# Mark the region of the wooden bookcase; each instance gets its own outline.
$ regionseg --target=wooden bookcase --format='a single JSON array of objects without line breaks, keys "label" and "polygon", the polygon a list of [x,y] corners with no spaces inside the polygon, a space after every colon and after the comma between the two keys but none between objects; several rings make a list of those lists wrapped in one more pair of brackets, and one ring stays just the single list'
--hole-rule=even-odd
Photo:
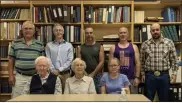
[{"label": "wooden bookcase", "polygon": [[[26,19],[1,19],[1,23],[4,22],[22,22],[28,20],[30,20],[34,22],[35,26],[35,27],[46,26],[53,26],[54,23],[52,22],[47,23],[43,22],[38,23],[34,21],[33,14],[34,7],[48,6],[53,5],[65,5],[80,6],[81,19],[80,22],[74,23],[68,23],[56,22],[65,25],[79,26],[81,31],[80,32],[80,42],[71,42],[73,45],[75,47],[84,43],[84,29],[87,27],[93,27],[95,36],[97,42],[99,42],[103,44],[113,44],[119,41],[108,41],[103,40],[103,36],[112,34],[116,34],[118,33],[118,29],[123,26],[127,27],[129,31],[129,40],[133,43],[140,47],[142,42],[134,42],[134,28],[135,26],[148,25],[152,24],[154,22],[135,23],[134,20],[134,11],[137,10],[144,10],[145,12],[145,17],[150,16],[161,16],[161,12],[164,8],[169,6],[172,7],[176,7],[180,9],[180,14],[181,21],[175,22],[159,22],[159,24],[164,25],[181,25],[181,36],[182,34],[182,2],[181,2],[177,0],[174,2],[170,0],[159,0],[156,2],[135,2],[132,0],[109,0],[111,1],[105,0],[99,0],[101,1],[95,0],[53,0],[49,1],[45,0],[37,0],[39,1],[33,0],[28,0],[28,2],[22,2],[20,1],[16,3],[1,3],[1,8],[10,8],[14,7],[19,8],[28,8],[30,11],[30,17],[32,18]],[[123,6],[129,6],[130,8],[130,12],[129,22],[109,23],[99,23],[95,22],[93,23],[89,23],[85,22],[85,10],[87,6],[91,6],[95,8],[100,7],[116,6],[114,7]],[[4,101],[9,99],[11,95],[12,94],[2,93],[0,95],[0,101]],[[175,42],[176,47],[180,49],[180,53],[179,57],[182,58],[182,37],[179,42]],[[7,47],[12,40],[6,39],[2,39],[4,40],[0,40],[2,46],[3,45],[7,45]],[[0,72],[0,78],[8,78],[8,74]],[[0,58],[0,61],[7,61],[8,63],[8,58]],[[108,53],[107,50],[106,53]],[[75,51],[76,53],[76,48]],[[182,74],[181,77],[182,79]]]}]

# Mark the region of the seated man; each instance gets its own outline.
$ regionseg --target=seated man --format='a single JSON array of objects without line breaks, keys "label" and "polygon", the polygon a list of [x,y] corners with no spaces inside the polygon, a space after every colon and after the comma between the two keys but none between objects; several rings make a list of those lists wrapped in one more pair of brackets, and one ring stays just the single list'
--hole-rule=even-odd
[{"label": "seated man", "polygon": [[23,91],[23,94],[62,94],[62,87],[60,79],[56,75],[52,74],[49,70],[50,66],[50,60],[47,58],[43,56],[39,56],[35,61],[36,71],[37,69],[37,74],[33,75],[30,82],[27,83]]},{"label": "seated man", "polygon": [[76,58],[72,63],[72,69],[75,74],[73,77],[69,78],[66,80],[64,94],[96,94],[95,86],[94,83],[93,78],[90,77],[85,75],[86,63],[82,60],[80,58]]}]

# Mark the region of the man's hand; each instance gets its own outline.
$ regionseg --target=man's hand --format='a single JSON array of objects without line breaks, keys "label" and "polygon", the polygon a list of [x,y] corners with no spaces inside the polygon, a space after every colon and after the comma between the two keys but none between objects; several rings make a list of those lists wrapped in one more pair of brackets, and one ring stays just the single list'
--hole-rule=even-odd
[{"label": "man's hand", "polygon": [[15,84],[15,82],[16,80],[14,75],[11,76],[10,75],[8,80],[10,85],[10,86],[14,86]]},{"label": "man's hand", "polygon": [[138,86],[140,82],[141,81],[137,78],[135,78],[134,81],[134,86]]},{"label": "man's hand", "polygon": [[55,69],[57,70],[52,70],[52,73],[58,76],[59,74],[59,70]]},{"label": "man's hand", "polygon": [[146,82],[145,81],[145,75],[143,75],[141,79],[142,83]]},{"label": "man's hand", "polygon": [[171,77],[170,83],[172,84],[176,82],[176,77],[177,79],[176,75],[172,74]]}]

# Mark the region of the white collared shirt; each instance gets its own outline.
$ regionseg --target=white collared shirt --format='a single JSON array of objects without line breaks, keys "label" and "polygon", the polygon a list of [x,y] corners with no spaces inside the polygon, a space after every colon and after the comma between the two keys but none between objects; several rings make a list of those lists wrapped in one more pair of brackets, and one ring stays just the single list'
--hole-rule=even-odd
[{"label": "white collared shirt", "polygon": [[86,76],[82,77],[84,78],[79,79],[75,78],[75,76],[74,76],[70,78],[69,78],[66,80],[64,94],[96,94],[95,86],[94,83],[93,78]]}]

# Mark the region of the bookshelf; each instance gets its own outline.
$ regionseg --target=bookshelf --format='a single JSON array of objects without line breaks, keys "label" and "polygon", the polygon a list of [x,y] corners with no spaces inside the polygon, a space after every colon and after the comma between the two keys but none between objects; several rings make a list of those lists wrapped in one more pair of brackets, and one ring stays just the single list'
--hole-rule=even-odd
[{"label": "bookshelf", "polygon": [[[118,29],[123,26],[127,27],[129,31],[129,40],[133,43],[137,45],[139,48],[142,43],[142,42],[134,40],[135,36],[135,26],[140,26],[138,27],[150,25],[155,22],[146,21],[148,22],[135,22],[135,11],[144,11],[143,20],[145,17],[152,16],[162,16],[161,13],[162,12],[164,8],[169,7],[175,8],[179,10],[180,12],[178,19],[181,19],[171,22],[157,22],[163,26],[171,26],[175,25],[176,27],[181,26],[178,31],[182,34],[182,4],[180,1],[170,2],[170,0],[158,0],[155,2],[136,2],[133,0],[111,0],[113,1],[103,0],[98,1],[96,0],[51,0],[53,1],[41,0],[36,1],[34,0],[26,0],[29,2],[21,2],[21,0],[18,1],[20,2],[8,3],[4,3],[6,2],[1,3],[1,8],[5,9],[6,8],[25,8],[29,10],[29,18],[23,19],[1,19],[1,23],[7,22],[8,23],[20,23],[20,27],[23,21],[30,20],[35,24],[36,29],[40,34],[41,32],[41,28],[46,28],[49,26],[50,30],[46,32],[48,32],[52,35],[52,27],[54,23],[59,23],[63,25],[64,27],[67,26],[67,29],[70,30],[70,28],[79,27],[79,29],[77,35],[79,34],[79,40],[75,41],[74,42],[75,38],[72,34],[72,41],[68,40],[69,41],[73,44],[75,53],[75,58],[76,56],[77,46],[83,44],[84,42],[84,29],[87,27],[93,27],[95,36],[97,42],[104,44],[112,44],[112,45],[118,42],[118,40],[104,40],[103,37],[104,36],[112,34],[116,34],[118,33]],[[68,7],[74,6],[73,7],[76,12],[76,7],[80,7],[79,11],[80,15],[79,21],[73,19],[73,21],[64,22],[55,20],[50,21],[48,20],[43,21],[39,22],[36,21],[36,17],[35,8],[46,7],[63,7],[61,6],[65,5]],[[117,16],[117,11],[120,7],[124,8],[125,6],[128,7],[126,11],[128,10],[127,14],[124,14],[124,16],[127,15],[125,19],[128,20],[124,22],[123,18],[122,16],[122,20],[116,16],[115,15],[115,20],[111,21],[108,22],[108,16],[107,12],[109,8],[113,8]],[[179,36],[179,41],[175,42],[176,47],[180,50],[179,58],[181,62],[182,52],[182,35],[181,38]],[[3,38],[1,38],[1,39],[0,41],[2,46],[8,46],[10,41],[11,43],[13,39]],[[106,15],[104,20],[103,15],[101,15],[102,19],[98,19],[98,15],[99,9],[102,10],[106,9]],[[93,10],[90,15],[89,20],[91,17],[91,22],[89,22],[85,20],[87,17],[86,12],[90,13],[89,8],[89,7]],[[45,11],[49,9],[45,9],[43,13],[43,18],[50,18],[49,15],[44,16],[46,15],[44,14],[50,14]],[[2,74],[1,73],[0,78],[8,78],[7,74]],[[0,58],[0,62],[4,62],[8,60],[8,58]],[[9,95],[2,93],[4,94],[0,94],[3,98],[6,97],[10,97],[10,93]],[[71,36],[70,32],[66,32],[70,36],[67,38],[71,38]],[[105,51],[106,55],[108,54],[108,51]],[[57,11],[57,15],[59,16],[59,12]],[[63,15],[66,12],[62,12]],[[96,18],[95,20],[96,16],[97,14],[97,19]],[[43,44],[46,44],[47,40],[46,42]],[[1,99],[0,97],[0,101],[2,101]],[[42,34],[44,34],[43,31]],[[182,79],[182,74],[181,77]],[[4,98],[3,101],[5,100]]]}]

